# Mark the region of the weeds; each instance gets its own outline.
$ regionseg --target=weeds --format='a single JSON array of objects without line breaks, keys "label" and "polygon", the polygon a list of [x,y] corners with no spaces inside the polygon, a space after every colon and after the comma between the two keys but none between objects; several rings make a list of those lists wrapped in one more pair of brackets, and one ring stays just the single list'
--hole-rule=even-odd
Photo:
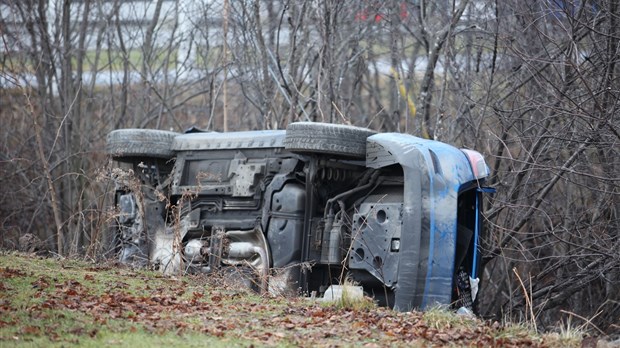
[{"label": "weeds", "polygon": [[546,338],[546,342],[553,342],[555,345],[563,347],[577,347],[581,346],[583,339],[586,335],[583,330],[583,326],[575,326],[572,322],[571,317],[568,317],[568,319],[559,323],[558,330],[557,332],[553,332],[548,334]]},{"label": "weeds", "polygon": [[334,288],[326,290],[326,293],[330,291],[334,292],[331,296],[335,297],[331,300],[323,301],[330,306],[340,309],[359,311],[366,311],[377,308],[377,304],[372,299],[364,295],[360,287],[354,281],[347,277],[344,280],[341,284],[335,291]]},{"label": "weeds", "polygon": [[535,332],[538,332],[536,321],[536,316],[534,315],[532,299],[531,278],[529,282],[530,285],[529,292],[526,289],[524,284],[521,278],[518,273],[516,268],[513,268],[513,271],[517,278],[522,289],[523,293],[526,303],[525,302],[526,307],[529,312],[530,316],[529,321],[526,315],[526,319],[532,327]]},{"label": "weeds", "polygon": [[436,305],[424,311],[423,318],[428,325],[433,328],[438,329],[446,327],[450,327],[467,326],[472,327],[478,324],[476,319],[472,317],[457,315],[456,313],[446,306]]}]

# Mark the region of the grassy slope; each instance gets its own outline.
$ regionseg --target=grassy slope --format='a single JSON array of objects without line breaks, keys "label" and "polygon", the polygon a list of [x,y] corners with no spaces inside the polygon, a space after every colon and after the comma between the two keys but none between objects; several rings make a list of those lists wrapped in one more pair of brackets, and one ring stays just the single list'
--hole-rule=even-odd
[{"label": "grassy slope", "polygon": [[169,278],[152,272],[131,270],[113,265],[96,265],[70,260],[57,260],[6,252],[0,254],[0,346],[65,346],[74,344],[82,346],[125,346],[140,347],[163,346],[207,346],[211,347],[248,346],[426,346],[430,345],[451,346],[579,346],[582,341],[569,335],[563,338],[558,335],[535,335],[523,327],[492,325],[473,319],[459,317],[443,310],[432,310],[425,313],[397,313],[385,308],[357,309],[323,305],[302,298],[262,297],[237,289],[226,288],[202,277]]}]

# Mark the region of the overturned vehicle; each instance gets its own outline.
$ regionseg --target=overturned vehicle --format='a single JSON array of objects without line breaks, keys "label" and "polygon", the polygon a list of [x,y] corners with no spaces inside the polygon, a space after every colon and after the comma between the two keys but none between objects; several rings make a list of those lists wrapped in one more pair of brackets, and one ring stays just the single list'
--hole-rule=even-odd
[{"label": "overturned vehicle", "polygon": [[490,174],[482,155],[472,150],[458,149],[443,143],[395,133],[376,133],[368,129],[342,125],[301,122],[290,124],[286,130],[220,133],[191,130],[183,134],[158,130],[130,129],[115,130],[108,135],[106,149],[115,166],[117,219],[114,228],[121,262],[152,267],[166,273],[204,273],[243,278],[245,284],[258,291],[275,293],[322,294],[332,284],[338,284],[346,277],[354,281],[380,303],[402,311],[425,307],[438,303],[470,308],[476,297],[479,268],[478,240],[482,229],[480,210],[484,179]]}]

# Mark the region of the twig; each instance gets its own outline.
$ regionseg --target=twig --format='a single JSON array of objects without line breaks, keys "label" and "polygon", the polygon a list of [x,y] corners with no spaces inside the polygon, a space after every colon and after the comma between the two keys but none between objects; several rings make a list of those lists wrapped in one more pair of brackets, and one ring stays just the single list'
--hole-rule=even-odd
[{"label": "twig", "polygon": [[585,324],[588,324],[595,328],[600,334],[604,336],[607,334],[599,328],[594,324],[592,322],[595,318],[603,312],[604,311],[600,311],[593,316],[592,318],[588,319],[575,313],[568,311],[564,310],[560,310],[561,313],[563,313],[576,317],[585,321]]},{"label": "twig", "polygon": [[513,266],[513,271],[518,279],[523,291],[525,299],[526,299],[526,305],[529,309],[531,318],[530,318],[535,331],[538,332],[535,317],[533,311],[533,306],[530,298],[522,280],[518,273],[515,266],[514,268]]}]

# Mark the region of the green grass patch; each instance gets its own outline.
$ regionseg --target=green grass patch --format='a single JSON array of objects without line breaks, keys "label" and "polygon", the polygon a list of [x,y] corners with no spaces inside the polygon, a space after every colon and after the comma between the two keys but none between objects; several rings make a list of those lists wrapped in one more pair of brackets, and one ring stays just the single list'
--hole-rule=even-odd
[{"label": "green grass patch", "polygon": [[[128,64],[129,71],[140,71],[143,63],[144,55],[141,49],[133,49],[123,52],[116,50],[111,50],[101,49],[98,54],[96,50],[90,50],[85,52],[83,57],[82,66],[83,71],[123,71],[125,64]],[[6,73],[34,73],[39,65],[38,61],[34,60],[29,56],[23,53],[0,54],[0,61],[4,62],[4,68]],[[152,71],[160,69],[166,66],[168,70],[176,68],[178,52],[175,50],[171,52],[161,49],[156,49],[151,58],[148,64]],[[71,67],[75,72],[78,67],[77,53],[71,54]]]},{"label": "green grass patch", "polygon": [[97,264],[77,260],[46,258],[9,252],[0,252],[0,346],[51,347],[79,346],[84,347],[117,346],[147,347],[156,346],[222,347],[273,346],[467,346],[542,345],[552,347],[577,346],[583,333],[568,328],[558,333],[540,336],[523,326],[491,325],[475,318],[459,316],[447,309],[438,307],[424,312],[400,313],[352,298],[328,305],[305,298],[261,295],[226,284],[225,279],[202,276],[164,276],[155,272],[129,269],[115,263]]}]

